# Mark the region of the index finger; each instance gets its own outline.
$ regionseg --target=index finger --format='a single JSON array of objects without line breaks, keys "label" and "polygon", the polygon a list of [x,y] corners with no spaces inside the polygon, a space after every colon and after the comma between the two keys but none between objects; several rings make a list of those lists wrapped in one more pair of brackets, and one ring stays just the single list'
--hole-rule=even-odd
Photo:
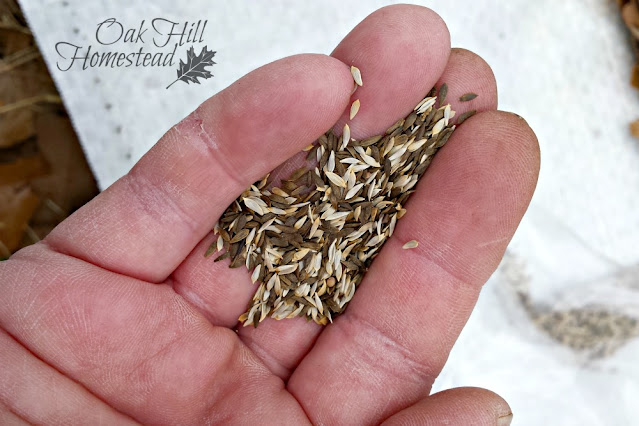
[{"label": "index finger", "polygon": [[174,127],[138,162],[130,172],[56,228],[45,241],[56,250],[85,260],[109,270],[151,282],[161,282],[171,273],[210,230],[223,210],[244,190],[282,162],[312,142],[334,124],[348,103],[353,81],[348,67],[336,59],[321,55],[298,55],[277,61],[255,70],[201,105],[196,111]]}]

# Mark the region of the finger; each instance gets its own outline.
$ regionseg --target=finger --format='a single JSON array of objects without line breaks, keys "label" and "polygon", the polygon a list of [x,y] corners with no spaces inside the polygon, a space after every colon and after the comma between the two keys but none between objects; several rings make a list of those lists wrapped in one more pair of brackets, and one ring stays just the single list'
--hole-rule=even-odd
[{"label": "finger", "polygon": [[152,286],[138,280],[105,271],[91,264],[50,250],[42,243],[23,250],[7,261],[0,263],[0,326],[42,361],[84,387],[116,410],[144,424],[209,424],[224,423],[241,412],[248,422],[274,424],[285,417],[298,424],[307,420],[293,397],[285,391],[282,381],[271,374],[264,366],[239,340],[232,330],[211,326],[193,307],[166,285]]},{"label": "finger", "polygon": [[114,410],[89,392],[77,383],[62,375],[40,360],[0,329],[0,359],[2,363],[0,369],[0,405],[6,406],[10,411],[31,424],[97,424],[103,422],[110,424],[136,424],[132,419]]},{"label": "finger", "polygon": [[[427,396],[434,379],[440,372],[451,348],[474,306],[481,287],[497,266],[531,198],[537,179],[539,164],[538,144],[534,134],[520,117],[502,112],[484,112],[470,119],[456,130],[449,142],[436,157],[407,207],[408,213],[397,225],[396,232],[373,263],[354,299],[344,314],[324,331],[310,353],[306,356],[289,381],[288,388],[302,404],[313,422],[332,423],[337,413],[349,413],[345,423],[356,419],[363,423],[375,423]],[[419,248],[404,251],[401,245],[410,240],[419,240]],[[329,405],[334,408],[329,413],[321,408]]]},{"label": "finger", "polygon": [[358,113],[353,120],[349,120],[350,108],[345,111],[335,128],[340,132],[346,121],[351,128],[351,135],[356,138],[383,133],[389,126],[389,120],[396,120],[409,114],[413,108],[431,89],[444,70],[450,53],[450,35],[444,22],[436,13],[425,7],[413,5],[393,5],[375,11],[354,28],[333,51],[332,56],[350,66],[354,65],[360,69],[362,75],[363,83],[351,97],[351,102],[359,98],[361,106]]},{"label": "finger", "polygon": [[[368,132],[383,131],[399,118],[406,115],[434,85],[445,67],[450,49],[449,36],[444,23],[435,13],[423,7],[401,5],[381,9],[368,17],[353,29],[334,51],[333,55],[344,63],[357,65],[361,70],[364,80],[364,86],[357,89],[353,97],[361,99],[362,107],[352,124],[353,134]],[[251,285],[245,270],[228,270],[227,264],[216,264],[202,257],[206,244],[202,244],[172,276],[179,284],[180,291],[188,291],[199,296],[199,306],[204,307],[207,317],[217,325],[233,326],[251,298],[255,287]],[[282,331],[290,321],[281,324],[267,320],[255,330],[250,328],[240,329],[240,334],[248,345],[264,355],[263,360],[278,372],[287,372],[304,355],[321,328],[303,321],[290,326],[292,330]],[[286,344],[273,336],[281,332],[288,336]],[[434,30],[424,35],[424,27]]]},{"label": "finger", "polygon": [[490,391],[478,388],[457,388],[440,392],[424,399],[394,415],[384,422],[383,426],[404,425],[439,425],[443,424],[454,425],[510,426],[513,416],[510,407],[501,397]]},{"label": "finger", "polygon": [[17,415],[13,413],[7,408],[0,403],[0,423],[4,426],[28,426],[31,424],[28,423]]},{"label": "finger", "polygon": [[204,103],[192,114],[168,132],[140,161],[128,174],[58,227],[47,240],[49,245],[64,253],[83,259],[109,270],[152,282],[161,282],[178,266],[201,239],[206,235],[222,212],[244,189],[322,134],[337,120],[347,104],[352,82],[348,67],[332,58],[321,55],[298,55],[266,65],[249,74]]},{"label": "finger", "polygon": [[[447,84],[447,93],[444,100],[440,99],[440,105],[450,104],[458,117],[470,111],[482,112],[496,110],[498,101],[496,80],[491,68],[480,56],[466,49],[454,48],[451,52],[446,68],[436,84],[439,90],[443,84]],[[474,100],[464,102],[460,100],[461,95],[472,93],[478,95]]]},{"label": "finger", "polygon": [[[489,65],[479,56],[467,50],[453,48],[443,73],[438,79],[436,87],[440,87],[445,83],[448,87],[449,94],[444,103],[450,103],[455,111],[468,112],[471,108],[479,112],[497,109],[497,90],[494,75]],[[287,327],[274,321],[265,321],[258,329],[248,328],[239,330],[239,334],[249,347],[264,355],[262,359],[277,374],[289,374],[291,370],[311,348],[322,329],[310,323],[300,322],[286,332],[287,344],[274,336]],[[416,44],[422,42],[416,35],[427,25],[434,26],[432,22],[417,23],[414,28]],[[458,97],[469,92],[475,93],[479,96],[471,102],[461,102]],[[391,55],[395,52],[402,52],[393,45],[391,40],[387,40],[385,56]],[[412,93],[416,84],[406,80],[406,87],[394,89],[399,92]],[[408,61],[415,67],[415,71],[423,69],[427,64],[421,63],[419,57]],[[397,116],[389,115],[383,125],[387,128],[397,120]],[[384,111],[384,103],[377,102],[378,108],[367,111],[378,116],[378,110]],[[437,77],[430,75],[424,86],[431,85]],[[360,50],[361,46],[353,45],[351,51],[351,56]],[[246,291],[253,291],[253,286],[240,286]],[[424,20],[431,20],[432,14],[424,14]],[[391,80],[393,70],[387,70]],[[286,380],[289,376],[279,376]],[[247,293],[245,300],[251,298]],[[245,305],[241,305],[240,309],[245,309]],[[405,27],[407,32],[412,27]],[[370,69],[376,64],[370,64]],[[379,120],[384,120],[380,115]],[[345,58],[339,58],[348,62]],[[423,53],[428,56],[428,52]]]}]

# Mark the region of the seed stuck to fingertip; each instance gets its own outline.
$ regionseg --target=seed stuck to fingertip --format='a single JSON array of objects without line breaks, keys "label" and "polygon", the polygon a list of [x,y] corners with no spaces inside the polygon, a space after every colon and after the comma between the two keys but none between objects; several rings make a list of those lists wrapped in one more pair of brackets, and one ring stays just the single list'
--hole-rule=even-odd
[{"label": "seed stuck to fingertip", "polygon": [[357,114],[360,108],[360,103],[359,98],[352,103],[350,111],[350,120],[354,120],[353,119]]},{"label": "seed stuck to fingertip", "polygon": [[417,248],[419,244],[415,239],[404,244],[403,249],[407,250],[408,249],[412,249]]},{"label": "seed stuck to fingertip", "polygon": [[358,67],[352,66],[351,67],[351,73],[355,82],[358,86],[363,86],[362,75],[361,77],[361,72]]},{"label": "seed stuck to fingertip", "polygon": [[478,97],[478,95],[474,93],[467,93],[463,95],[458,99],[462,102],[467,102],[472,100]]}]

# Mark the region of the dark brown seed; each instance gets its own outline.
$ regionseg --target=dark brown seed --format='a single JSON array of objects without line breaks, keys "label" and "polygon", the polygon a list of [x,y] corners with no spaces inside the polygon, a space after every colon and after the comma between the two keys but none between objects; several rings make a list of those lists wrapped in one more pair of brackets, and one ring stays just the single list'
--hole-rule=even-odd
[{"label": "dark brown seed", "polygon": [[453,132],[453,128],[446,128],[439,136],[438,141],[436,145],[437,149],[442,147],[446,144]]},{"label": "dark brown seed", "polygon": [[469,118],[475,115],[477,111],[475,110],[470,110],[460,115],[457,120],[457,125],[460,125]]},{"label": "dark brown seed", "polygon": [[387,159],[386,160],[384,163],[384,174],[388,176],[390,176],[391,168],[392,168],[391,161]]},{"label": "dark brown seed", "polygon": [[306,161],[311,162],[315,162],[317,154],[316,155],[317,148],[313,148],[315,149],[310,150],[307,156],[306,157]]},{"label": "dark brown seed", "polygon": [[438,98],[439,100],[439,105],[441,106],[445,105],[445,102],[448,90],[448,87],[446,83],[445,83],[440,86]]},{"label": "dark brown seed", "polygon": [[289,241],[284,237],[285,238],[271,238],[270,241],[273,246],[278,247],[286,247],[289,245]]},{"label": "dark brown seed", "polygon": [[370,138],[365,139],[361,141],[358,141],[354,142],[354,145],[357,146],[367,147],[372,145],[375,144],[381,140],[383,136],[382,135],[378,135]]},{"label": "dark brown seed", "polygon": [[436,123],[444,117],[444,111],[442,110],[437,110],[432,120],[433,123]]},{"label": "dark brown seed", "polygon": [[246,238],[250,232],[248,229],[244,229],[235,235],[230,241],[231,244],[237,243],[242,240]]},{"label": "dark brown seed", "polygon": [[408,141],[409,137],[408,135],[404,134],[403,134],[396,137],[395,138],[395,144],[396,146],[405,144]]},{"label": "dark brown seed", "polygon": [[422,139],[427,129],[425,125],[421,125],[419,129],[416,134],[416,140],[418,140]]},{"label": "dark brown seed", "polygon": [[337,161],[335,167],[335,173],[341,176],[344,176],[346,169],[343,163]]},{"label": "dark brown seed", "polygon": [[[236,223],[235,230],[238,231],[243,230],[246,226],[247,220],[248,222],[248,216],[246,215],[240,215]],[[248,232],[247,235],[248,237]]]},{"label": "dark brown seed", "polygon": [[[298,197],[303,194],[304,194],[309,190],[308,186],[304,185],[302,186],[300,186],[293,191],[292,191],[290,195],[294,197]],[[303,176],[304,180],[306,180],[308,176],[308,174],[306,174]]]},{"label": "dark brown seed", "polygon": [[299,186],[294,183],[289,181],[285,181],[282,185],[282,189],[289,193],[296,189]]},{"label": "dark brown seed", "polygon": [[281,262],[282,264],[287,265],[291,263],[292,259],[295,254],[295,251],[288,251],[284,256]]},{"label": "dark brown seed", "polygon": [[230,257],[230,253],[228,252],[226,252],[216,258],[214,261],[214,262],[218,262],[226,259]]},{"label": "dark brown seed", "polygon": [[374,161],[380,162],[380,154],[379,150],[377,146],[371,146],[371,156],[376,160]]},{"label": "dark brown seed", "polygon": [[433,109],[432,109],[430,113],[426,116],[426,118],[424,122],[424,126],[431,126],[429,125],[433,122],[433,118],[437,112],[437,110]]},{"label": "dark brown seed", "polygon": [[291,176],[290,176],[288,180],[295,182],[299,180],[301,177],[307,173],[307,169],[304,167],[297,169]]},{"label": "dark brown seed", "polygon": [[461,96],[459,99],[461,102],[465,102],[470,101],[474,99],[479,96],[477,94],[470,92],[472,93],[467,93]]},{"label": "dark brown seed", "polygon": [[401,119],[396,122],[390,127],[386,130],[386,134],[390,134],[403,125],[404,121],[404,119]]},{"label": "dark brown seed", "polygon": [[230,265],[230,268],[235,269],[245,265],[245,260],[242,255],[237,255],[233,260]]},{"label": "dark brown seed", "polygon": [[222,229],[220,229],[219,233],[223,240],[227,242],[230,241],[230,237],[226,230]]},{"label": "dark brown seed", "polygon": [[402,127],[404,131],[410,128],[415,122],[417,118],[417,114],[415,111],[409,115],[406,119]]},{"label": "dark brown seed", "polygon": [[207,250],[205,253],[205,257],[207,258],[211,256],[217,249],[217,239]]},{"label": "dark brown seed", "polygon": [[337,136],[331,131],[329,135],[328,140],[327,151],[335,151],[337,147]]},{"label": "dark brown seed", "polygon": [[401,134],[403,131],[402,126],[398,127],[392,132],[390,134],[391,137],[395,137]]}]

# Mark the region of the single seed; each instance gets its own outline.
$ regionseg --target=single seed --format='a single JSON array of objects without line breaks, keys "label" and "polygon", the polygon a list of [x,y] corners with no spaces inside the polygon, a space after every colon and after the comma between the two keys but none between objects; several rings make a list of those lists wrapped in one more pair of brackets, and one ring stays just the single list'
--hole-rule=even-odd
[{"label": "single seed", "polygon": [[460,115],[457,120],[457,125],[461,125],[464,122],[469,118],[475,115],[477,111],[475,110],[470,110]]},{"label": "single seed", "polygon": [[352,103],[350,111],[350,120],[354,120],[353,119],[357,114],[360,108],[360,103],[359,98]]},{"label": "single seed", "polygon": [[417,248],[419,244],[418,241],[414,240],[408,242],[403,245],[403,249],[412,249]]},{"label": "single seed", "polygon": [[470,101],[478,97],[478,95],[474,93],[467,93],[463,95],[458,99],[462,102],[465,102]]},{"label": "single seed", "polygon": [[342,139],[341,151],[342,150],[346,149],[347,146],[351,139],[351,135],[350,128],[347,123],[346,125],[345,123],[343,130]]},{"label": "single seed", "polygon": [[361,75],[361,71],[357,67],[353,66],[351,66],[351,73],[353,78],[355,82],[358,86],[363,86],[363,83]]},{"label": "single seed", "polygon": [[446,98],[448,91],[448,87],[446,83],[445,83],[440,86],[440,87],[438,95],[439,101],[439,105],[443,105],[446,99]]}]

